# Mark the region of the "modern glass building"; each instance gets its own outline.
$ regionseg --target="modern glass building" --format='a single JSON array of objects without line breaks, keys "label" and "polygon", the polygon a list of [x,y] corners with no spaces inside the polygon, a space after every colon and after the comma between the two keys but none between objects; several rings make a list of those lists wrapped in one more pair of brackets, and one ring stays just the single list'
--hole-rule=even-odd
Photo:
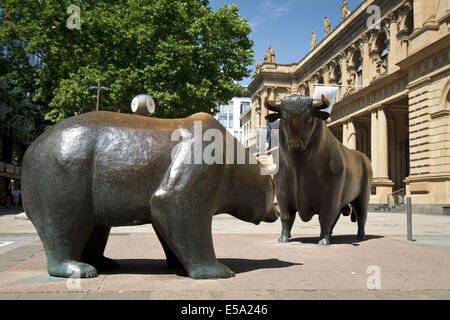
[{"label": "modern glass building", "polygon": [[247,112],[247,110],[251,109],[251,97],[236,97],[231,100],[225,105],[219,105],[218,108],[219,112],[215,116],[216,119],[237,139],[241,142],[243,142],[243,132],[240,119],[243,114]]}]

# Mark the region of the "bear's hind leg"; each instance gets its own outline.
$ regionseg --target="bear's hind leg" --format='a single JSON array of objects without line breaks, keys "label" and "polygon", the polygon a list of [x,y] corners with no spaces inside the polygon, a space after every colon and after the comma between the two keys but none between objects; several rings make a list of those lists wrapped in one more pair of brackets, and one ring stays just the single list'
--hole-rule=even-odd
[{"label": "bear's hind leg", "polygon": [[87,278],[92,278],[98,275],[96,268],[89,264],[82,262],[81,256],[86,243],[93,229],[93,225],[86,223],[80,225],[79,223],[74,224],[61,222],[62,221],[50,220],[52,221],[40,222],[35,224],[37,230],[39,234],[45,250],[47,259],[47,265],[48,273],[52,276],[58,277]]},{"label": "bear's hind leg", "polygon": [[82,258],[83,261],[92,265],[99,269],[109,269],[118,268],[119,264],[113,260],[104,256],[104,251],[107,243],[111,228],[107,227],[95,226],[83,251]]}]

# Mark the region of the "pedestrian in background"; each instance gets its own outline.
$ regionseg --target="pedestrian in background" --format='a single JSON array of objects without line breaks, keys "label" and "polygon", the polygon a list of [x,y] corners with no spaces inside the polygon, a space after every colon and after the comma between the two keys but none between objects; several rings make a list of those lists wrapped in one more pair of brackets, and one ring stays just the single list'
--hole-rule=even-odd
[{"label": "pedestrian in background", "polygon": [[13,191],[13,196],[15,207],[16,208],[18,207],[21,201],[20,202],[21,198],[21,190],[19,189]]},{"label": "pedestrian in background", "polygon": [[5,204],[5,208],[7,208],[8,209],[11,203],[12,192],[12,188],[11,184],[8,184],[7,191],[6,189],[5,195],[5,199],[6,203]]}]

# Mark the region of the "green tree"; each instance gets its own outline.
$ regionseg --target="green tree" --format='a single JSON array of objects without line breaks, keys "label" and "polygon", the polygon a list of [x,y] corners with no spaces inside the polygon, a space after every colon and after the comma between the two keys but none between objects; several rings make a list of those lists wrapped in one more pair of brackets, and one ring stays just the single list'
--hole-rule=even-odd
[{"label": "green tree", "polygon": [[[101,110],[129,112],[131,99],[138,93],[147,93],[156,100],[156,116],[170,118],[187,116],[196,112],[210,112],[219,103],[226,103],[230,98],[244,93],[236,82],[249,75],[248,67],[253,61],[253,43],[248,37],[251,30],[246,20],[240,17],[237,6],[224,6],[215,12],[211,9],[207,0],[157,0],[103,1],[85,0],[72,2],[56,0],[2,0],[3,15],[0,19],[0,45],[6,48],[10,68],[7,73],[12,84],[31,94],[35,103],[44,106],[42,110],[46,120],[53,123],[76,114],[95,110],[96,90],[90,90],[89,86],[100,84],[111,90],[101,92]],[[81,29],[69,29],[66,24],[69,17],[67,7],[71,4],[79,5],[81,13]]]}]

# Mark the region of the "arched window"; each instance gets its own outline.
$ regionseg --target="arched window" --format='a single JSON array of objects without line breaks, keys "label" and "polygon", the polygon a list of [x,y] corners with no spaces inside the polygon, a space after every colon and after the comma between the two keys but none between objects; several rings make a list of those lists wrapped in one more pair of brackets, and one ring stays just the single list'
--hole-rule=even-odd
[{"label": "arched window", "polygon": [[356,51],[353,58],[354,62],[356,75],[355,81],[356,83],[354,84],[358,86],[357,90],[358,89],[360,89],[363,84],[362,67],[362,58],[360,50]]},{"label": "arched window", "polygon": [[444,104],[445,104],[444,106],[446,110],[450,110],[450,88],[447,92],[446,98]]},{"label": "arched window", "polygon": [[355,89],[359,90],[361,87],[363,83],[362,72],[362,58],[361,51],[358,50],[354,53],[353,58],[353,64],[355,67],[355,79],[354,77],[355,82],[354,85],[359,86]]},{"label": "arched window", "polygon": [[405,20],[405,28],[406,26],[407,34],[409,35],[413,32],[414,28],[414,15],[413,10],[410,10]]},{"label": "arched window", "polygon": [[318,84],[324,84],[324,79],[322,75],[321,77],[320,75]]},{"label": "arched window", "polygon": [[334,78],[336,79],[336,83],[339,85],[342,85],[342,75],[341,71],[340,66],[336,66],[335,70],[334,71]]}]

